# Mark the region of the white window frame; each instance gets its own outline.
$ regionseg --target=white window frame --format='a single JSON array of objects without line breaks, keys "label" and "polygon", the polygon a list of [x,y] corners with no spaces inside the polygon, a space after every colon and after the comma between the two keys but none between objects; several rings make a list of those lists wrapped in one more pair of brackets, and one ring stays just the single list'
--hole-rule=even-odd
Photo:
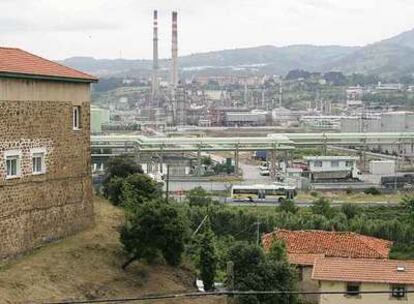
[{"label": "white window frame", "polygon": [[314,167],[317,168],[322,168],[323,166],[323,161],[321,160],[315,160],[314,163]]},{"label": "white window frame", "polygon": [[[20,178],[21,176],[21,161],[22,155],[21,151],[17,150],[9,150],[4,152],[4,158],[5,174],[5,178],[8,179]],[[16,174],[14,175],[8,175],[8,169],[7,164],[8,160],[11,160],[14,159],[16,160]]]},{"label": "white window frame", "polygon": [[81,107],[79,106],[74,106],[72,110],[72,124],[73,130],[80,130],[81,128],[81,121],[80,123],[81,117]]},{"label": "white window frame", "polygon": [[346,160],[345,162],[345,166],[348,168],[352,167],[353,165],[353,161],[351,160]]},{"label": "white window frame", "polygon": [[334,168],[338,168],[340,164],[339,160],[331,160],[331,167]]},{"label": "white window frame", "polygon": [[[33,148],[35,149],[31,149],[31,162],[32,174],[34,175],[38,175],[45,174],[46,172],[46,149],[44,148]],[[33,161],[35,157],[41,157],[41,171],[33,171]]]}]

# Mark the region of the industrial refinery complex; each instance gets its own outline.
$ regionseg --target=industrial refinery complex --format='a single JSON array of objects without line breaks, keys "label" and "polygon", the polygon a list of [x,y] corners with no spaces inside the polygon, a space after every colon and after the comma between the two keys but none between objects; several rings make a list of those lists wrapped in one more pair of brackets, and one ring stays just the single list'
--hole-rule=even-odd
[{"label": "industrial refinery complex", "polygon": [[[124,77],[122,85],[106,94],[97,94],[99,100],[91,109],[93,171],[96,178],[104,171],[106,160],[115,155],[125,154],[135,158],[151,176],[164,183],[168,170],[169,191],[185,191],[199,185],[209,190],[225,190],[238,184],[251,187],[277,184],[283,187],[293,186],[298,191],[325,190],[329,191],[355,189],[362,191],[373,187],[386,191],[411,189],[414,185],[414,169],[412,162],[414,155],[414,113],[410,107],[393,103],[372,103],[365,100],[383,94],[411,94],[412,87],[394,83],[369,85],[346,86],[339,84],[327,74],[312,73],[305,77],[296,77],[267,74],[250,73],[233,70],[229,75],[209,74],[207,68],[189,74],[185,67],[179,68],[178,47],[178,14],[174,11],[171,15],[171,57],[168,67],[159,65],[158,46],[158,11],[153,11],[153,57],[151,74],[146,78]],[[255,198],[264,198],[263,191],[254,187]],[[224,183],[216,179],[233,180]]]}]

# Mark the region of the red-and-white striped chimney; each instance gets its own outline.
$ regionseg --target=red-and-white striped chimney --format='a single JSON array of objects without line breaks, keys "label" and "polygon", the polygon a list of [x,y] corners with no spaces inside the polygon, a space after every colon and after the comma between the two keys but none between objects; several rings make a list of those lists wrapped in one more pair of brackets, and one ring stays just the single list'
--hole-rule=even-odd
[{"label": "red-and-white striped chimney", "polygon": [[173,10],[172,15],[172,49],[171,70],[171,86],[176,87],[178,83],[178,43],[177,22],[177,12]]}]

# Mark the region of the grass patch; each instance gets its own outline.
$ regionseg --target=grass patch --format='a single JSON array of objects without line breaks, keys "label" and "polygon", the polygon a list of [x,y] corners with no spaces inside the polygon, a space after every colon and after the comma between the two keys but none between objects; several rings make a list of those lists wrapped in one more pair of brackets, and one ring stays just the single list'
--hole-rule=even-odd
[{"label": "grass patch", "polygon": [[[380,194],[376,195],[368,194],[362,192],[350,193],[346,193],[346,191],[342,191],[340,192],[317,192],[319,197],[322,196],[327,198],[333,202],[358,203],[368,203],[383,202],[396,203],[400,203],[405,194],[398,193],[388,194]],[[313,196],[308,192],[300,192],[295,199],[301,201],[311,201],[315,200],[315,196]]]},{"label": "grass patch", "polygon": [[[152,293],[171,293],[179,291],[194,291],[193,283],[194,277],[185,265],[179,268],[173,268],[165,265],[161,262],[150,265],[143,263],[133,263],[125,272],[120,268],[125,258],[122,253],[122,249],[118,240],[119,236],[119,228],[124,220],[124,215],[122,210],[113,206],[101,198],[95,198],[95,226],[74,236],[44,246],[18,258],[4,262],[0,264],[0,303],[24,303],[31,302],[40,303],[50,301],[94,299],[102,298],[130,297]],[[223,303],[221,299],[193,301],[183,299],[175,303]]]}]

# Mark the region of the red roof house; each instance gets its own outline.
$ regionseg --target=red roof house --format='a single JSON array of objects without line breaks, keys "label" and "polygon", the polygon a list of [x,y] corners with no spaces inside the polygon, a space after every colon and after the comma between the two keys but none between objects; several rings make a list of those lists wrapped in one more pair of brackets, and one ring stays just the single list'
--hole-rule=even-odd
[{"label": "red roof house", "polygon": [[306,230],[294,231],[279,229],[271,233],[267,234],[262,237],[262,243],[266,251],[270,249],[271,243],[275,240],[280,240],[284,242],[286,246],[289,262],[293,264],[311,266],[316,258],[325,257],[367,258],[370,259],[384,259],[388,258],[392,242],[351,232],[339,232],[315,230]]}]

